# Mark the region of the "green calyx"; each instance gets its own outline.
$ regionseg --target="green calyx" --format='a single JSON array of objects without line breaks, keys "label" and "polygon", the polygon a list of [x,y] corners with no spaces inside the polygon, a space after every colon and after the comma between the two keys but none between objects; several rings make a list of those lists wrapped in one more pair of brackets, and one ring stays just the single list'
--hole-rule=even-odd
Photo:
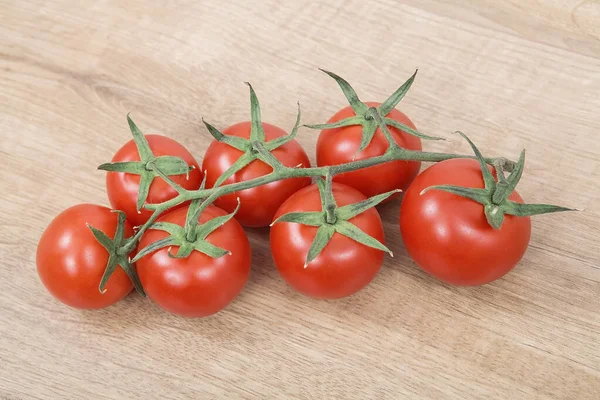
[{"label": "green calyx", "polygon": [[294,139],[297,134],[300,122],[301,113],[299,103],[296,122],[290,134],[266,142],[264,129],[262,125],[261,116],[260,104],[252,86],[247,81],[250,91],[251,115],[251,131],[249,139],[224,134],[212,125],[203,120],[205,125],[215,140],[225,143],[243,152],[243,153],[233,165],[221,175],[215,183],[215,187],[219,186],[229,178],[255,160],[259,160],[271,166],[274,170],[279,169],[284,167],[280,161],[271,154],[272,151],[284,145]]},{"label": "green calyx", "polygon": [[511,194],[515,189],[523,174],[525,159],[525,149],[521,153],[519,159],[511,173],[506,177],[501,165],[495,165],[498,178],[497,181],[487,166],[484,158],[479,150],[475,145],[464,133],[457,131],[470,145],[480,165],[484,182],[484,189],[463,187],[450,185],[439,185],[428,187],[422,191],[421,195],[430,190],[440,190],[471,199],[483,205],[486,218],[490,226],[495,229],[501,229],[505,214],[517,216],[532,216],[542,214],[565,211],[574,211],[573,209],[549,204],[525,204],[514,202],[508,199]]},{"label": "green calyx", "polygon": [[320,179],[317,183],[322,203],[322,210],[314,212],[293,212],[285,214],[276,219],[270,226],[284,222],[301,224],[318,227],[316,235],[310,247],[305,261],[304,268],[322,252],[335,233],[340,234],[366,246],[387,252],[393,257],[393,253],[383,244],[353,224],[349,220],[377,205],[400,190],[396,190],[375,196],[359,202],[340,207],[336,205],[331,186],[331,175],[328,175],[325,180]]},{"label": "green calyx", "polygon": [[187,164],[182,158],[174,156],[154,156],[147,140],[133,121],[128,114],[127,118],[133,138],[140,156],[140,161],[114,162],[101,164],[97,169],[112,172],[120,172],[140,175],[140,180],[136,205],[139,212],[147,199],[150,187],[155,177],[160,176],[168,176],[188,174],[194,167]]},{"label": "green calyx", "polygon": [[379,124],[373,113],[376,113],[380,120],[387,126],[391,126],[401,130],[411,135],[428,140],[443,140],[443,138],[427,135],[420,132],[387,116],[397,105],[404,97],[412,85],[416,76],[417,71],[387,99],[377,107],[370,107],[360,100],[354,89],[346,80],[335,74],[321,69],[325,73],[334,79],[338,84],[356,115],[333,123],[310,125],[303,125],[312,129],[331,129],[355,125],[361,125],[363,129],[362,134],[361,142],[355,156],[369,145],[374,136]]},{"label": "green calyx", "polygon": [[[171,258],[186,258],[194,251],[200,252],[214,258],[219,258],[225,255],[231,255],[230,251],[215,246],[206,240],[209,235],[217,229],[225,224],[233,218],[239,209],[240,205],[239,197],[236,209],[232,213],[222,216],[216,217],[202,224],[198,222],[199,215],[211,204],[212,198],[204,200],[199,199],[192,201],[187,211],[185,226],[167,222],[156,222],[150,228],[164,231],[168,233],[168,236],[150,244],[138,252],[132,261],[134,262],[149,254],[166,247],[170,247],[168,253]],[[177,246],[178,250],[176,254],[172,254],[170,250],[171,246]]]},{"label": "green calyx", "polygon": [[105,270],[99,285],[99,291],[103,294],[106,290],[105,288],[108,281],[119,265],[122,268],[131,280],[139,294],[145,296],[145,294],[135,268],[132,265],[133,261],[129,257],[128,253],[121,250],[122,247],[127,240],[124,236],[124,224],[126,220],[126,216],[124,212],[120,211],[112,211],[118,213],[118,222],[114,238],[110,238],[102,231],[88,224],[87,225],[98,242],[105,248],[109,255],[109,259]]}]

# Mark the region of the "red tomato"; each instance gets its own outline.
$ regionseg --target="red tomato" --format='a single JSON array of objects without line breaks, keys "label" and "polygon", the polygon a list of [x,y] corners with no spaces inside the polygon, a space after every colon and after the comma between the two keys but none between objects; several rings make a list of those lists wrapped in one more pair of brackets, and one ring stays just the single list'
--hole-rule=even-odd
[{"label": "red tomato", "polygon": [[[494,230],[488,223],[485,217],[483,205],[461,196],[437,190],[431,190],[422,195],[421,191],[430,186],[444,184],[475,188],[485,188],[480,166],[476,160],[468,159],[452,159],[435,164],[419,175],[406,192],[401,206],[400,219],[400,227],[405,246],[409,254],[421,268],[445,282],[457,285],[479,285],[488,283],[501,277],[510,271],[517,264],[524,254],[530,240],[531,226],[530,218],[507,215],[500,229]],[[522,199],[515,190],[508,199],[522,204]]]},{"label": "red tomato", "polygon": [[[275,182],[219,197],[214,204],[230,213],[237,207],[237,197],[241,199],[241,206],[235,217],[241,224],[250,227],[262,227],[267,226],[272,222],[274,214],[282,203],[292,194],[311,183],[311,178],[293,178]],[[208,148],[204,157],[202,168],[207,177],[206,186],[212,188],[220,176],[233,165],[243,152],[224,143],[213,141]],[[293,167],[300,165],[305,168],[310,167],[310,160],[302,148],[294,139],[293,140],[275,149],[272,153],[276,158],[286,166]],[[225,181],[222,185],[254,179],[272,172],[272,168],[261,161],[255,160]],[[243,122],[233,125],[222,132],[226,135],[230,135],[250,139],[251,122]],[[285,131],[273,125],[263,122],[266,142],[287,134]]]},{"label": "red tomato", "polygon": [[[384,252],[366,246],[336,232],[321,253],[304,268],[305,260],[318,228],[301,224],[281,222],[271,227],[270,238],[271,249],[276,266],[283,278],[298,291],[314,298],[335,299],[351,295],[363,288],[376,276],[383,261]],[[322,207],[317,185],[311,185],[297,192],[284,202],[277,212],[275,218],[290,212],[320,211]],[[384,232],[380,217],[376,209],[372,208],[349,220],[353,224],[382,243],[384,242]],[[367,199],[358,191],[346,185],[334,183],[332,187],[337,206],[343,206]]]},{"label": "red tomato", "polygon": [[[398,189],[405,190],[417,175],[420,169],[421,162],[394,161],[334,176],[334,181],[348,185],[360,191],[368,197]],[[338,165],[352,161],[361,143],[363,127],[359,124],[345,127],[322,130],[317,140],[317,166]],[[388,142],[378,127],[371,142],[365,149],[357,154],[355,160],[361,160],[382,155],[388,150]],[[390,131],[396,143],[403,148],[413,150],[422,150],[421,140],[396,128],[389,126]],[[414,129],[416,128],[412,121],[404,114],[396,109],[394,109],[386,116]],[[332,123],[356,115],[349,105],[331,117],[328,123]],[[381,103],[367,102],[368,107],[377,107]]]},{"label": "red tomato", "polygon": [[[112,207],[126,213],[128,220],[136,226],[143,225],[150,217],[153,211],[142,208],[139,214],[136,206],[140,180],[140,175],[120,172],[107,172],[106,179],[107,194]],[[163,156],[167,155],[180,157],[189,165],[194,167],[187,176],[183,174],[169,177],[175,182],[184,188],[190,190],[198,189],[203,177],[198,164],[190,152],[182,145],[173,139],[160,135],[145,135],[154,156]],[[146,203],[160,203],[176,197],[177,192],[158,176],[152,181]],[[140,157],[133,138],[117,151],[111,162],[140,161]]]},{"label": "red tomato", "polygon": [[[67,209],[54,218],[41,236],[37,249],[36,261],[38,273],[43,284],[54,297],[69,306],[84,309],[97,309],[107,307],[124,298],[132,289],[133,285],[126,273],[118,266],[108,281],[103,294],[99,292],[99,285],[109,258],[108,252],[95,238],[86,223],[102,231],[112,239],[116,230],[118,215],[106,207],[89,204],[80,204]],[[125,225],[125,237],[133,236],[133,227],[126,220]]]},{"label": "red tomato", "polygon": [[[251,249],[244,230],[235,219],[232,219],[208,235],[206,240],[213,245],[229,251],[232,253],[215,259],[194,250],[187,258],[173,258],[169,256],[169,248],[160,249],[143,257],[137,261],[137,270],[146,294],[162,308],[172,313],[187,317],[205,317],[216,313],[224,308],[234,300],[245,286],[249,276],[251,261]],[[183,207],[161,216],[158,220],[185,226],[187,207]],[[154,242],[169,236],[165,231],[149,229],[142,237],[137,249],[141,249]],[[199,217],[200,224],[216,217],[226,215],[226,211],[210,205]],[[171,254],[177,254],[178,245],[170,248]]]}]

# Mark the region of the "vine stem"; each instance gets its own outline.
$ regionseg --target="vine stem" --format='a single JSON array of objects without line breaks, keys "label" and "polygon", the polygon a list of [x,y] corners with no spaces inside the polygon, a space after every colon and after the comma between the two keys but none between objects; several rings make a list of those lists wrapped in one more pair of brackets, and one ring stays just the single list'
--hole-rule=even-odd
[{"label": "vine stem", "polygon": [[335,216],[336,205],[332,189],[332,182],[333,176],[330,169],[326,175],[325,184],[324,199],[322,199],[324,203],[324,209],[326,213],[326,222],[329,224],[334,224],[336,221],[336,214]]},{"label": "vine stem", "polygon": [[[282,166],[275,169],[269,174],[250,180],[229,184],[207,189],[189,190],[178,188],[179,194],[172,199],[161,203],[145,204],[145,208],[154,211],[151,217],[121,249],[122,252],[131,252],[135,247],[137,242],[145,232],[156,220],[161,214],[173,207],[185,202],[209,197],[215,199],[221,196],[281,180],[292,178],[313,177],[332,178],[336,175],[370,167],[392,161],[407,161],[438,162],[455,158],[475,158],[474,156],[446,153],[426,152],[409,150],[399,147],[390,147],[388,151],[383,155],[338,165],[306,168],[302,168]],[[494,166],[501,165],[504,171],[510,172],[516,166],[514,162],[502,157],[497,158],[485,158],[486,163]]]}]

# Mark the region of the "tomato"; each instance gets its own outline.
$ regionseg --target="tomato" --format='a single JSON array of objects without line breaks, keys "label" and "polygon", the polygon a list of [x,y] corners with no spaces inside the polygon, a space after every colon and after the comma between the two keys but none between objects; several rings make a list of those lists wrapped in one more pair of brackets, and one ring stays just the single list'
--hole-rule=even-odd
[{"label": "tomato", "polygon": [[[108,252],[96,239],[86,224],[93,226],[112,238],[116,231],[118,215],[106,207],[90,204],[79,204],[65,210],[53,219],[42,235],[38,244],[36,257],[37,271],[43,284],[53,296],[68,306],[84,309],[97,309],[107,307],[124,298],[134,287],[126,273],[118,266],[107,282],[104,293],[100,293],[99,285],[109,258]],[[133,226],[126,220],[124,230],[126,238],[133,234]]]},{"label": "tomato", "polygon": [[[121,172],[107,172],[106,179],[106,188],[111,207],[125,212],[128,220],[136,226],[142,225],[153,215],[151,210],[143,209],[138,213],[136,206],[140,182],[140,175]],[[194,167],[187,176],[185,174],[170,176],[172,180],[184,188],[190,190],[199,189],[203,176],[198,164],[190,152],[182,145],[173,139],[160,135],[145,135],[154,156],[176,156],[181,158],[189,165]],[[146,203],[158,203],[167,201],[177,196],[177,192],[160,177],[156,177],[151,184]],[[119,149],[113,157],[112,162],[140,161],[140,156],[133,138]]]},{"label": "tomato", "polygon": [[[290,178],[222,196],[215,201],[215,205],[229,212],[233,211],[237,205],[237,197],[241,199],[241,207],[235,217],[242,225],[250,227],[261,227],[268,226],[280,205],[292,194],[311,183],[311,178]],[[204,157],[202,169],[206,175],[206,187],[213,187],[220,176],[233,165],[243,152],[222,142],[213,141],[208,148]],[[293,167],[300,165],[305,168],[310,167],[310,160],[302,148],[296,141],[293,140],[271,151],[273,155],[286,166]],[[272,167],[259,160],[255,160],[226,180],[223,185],[254,179],[272,172]],[[233,125],[222,132],[226,135],[230,135],[250,139],[251,122],[243,122]],[[267,142],[281,136],[286,135],[285,131],[273,125],[262,122]]]},{"label": "tomato", "polygon": [[[251,249],[244,230],[235,219],[231,219],[208,235],[206,240],[215,246],[230,251],[230,255],[214,258],[195,250],[186,258],[174,258],[169,256],[169,251],[173,254],[177,253],[178,246],[166,247],[146,255],[137,261],[137,270],[146,294],[162,308],[172,313],[186,317],[205,317],[216,313],[223,309],[234,300],[245,286],[249,276],[251,261]],[[158,221],[176,224],[184,227],[188,206],[170,212],[160,217]],[[141,238],[138,249],[142,249],[148,245],[169,236],[165,231],[149,229]],[[214,206],[209,206],[200,215],[199,222],[203,223],[216,217],[227,215],[225,211]]]},{"label": "tomato", "polygon": [[[273,258],[277,268],[284,280],[301,293],[318,299],[335,299],[351,295],[363,288],[377,275],[383,261],[384,252],[364,245],[336,232],[320,254],[304,268],[306,258],[317,231],[317,227],[294,223],[280,222],[272,226],[270,234],[270,242]],[[292,212],[320,211],[322,207],[317,185],[311,185],[297,192],[284,202],[277,212],[274,218]],[[384,232],[380,216],[375,209],[371,208],[348,221],[381,242],[384,242]],[[342,206],[365,200],[365,196],[358,191],[348,186],[334,182],[332,187],[334,197],[338,206]]]},{"label": "tomato", "polygon": [[[381,130],[377,129],[369,145],[356,155],[361,143],[363,128],[360,124],[345,127],[322,130],[319,135],[316,148],[318,166],[337,165],[353,161],[356,153],[355,161],[383,155],[388,148],[388,142]],[[405,190],[417,175],[420,169],[421,163],[414,161],[394,161],[334,176],[334,181],[348,185],[360,191],[368,197],[398,189]],[[417,137],[406,133],[392,126],[388,126],[389,130],[395,141],[400,147],[411,150],[422,150],[421,140]],[[417,129],[412,121],[404,114],[395,108],[386,116],[412,128]],[[356,115],[351,107],[347,106],[331,117],[328,123],[332,123]],[[365,102],[370,107],[377,107],[381,103],[373,102]]]},{"label": "tomato", "polygon": [[[530,218],[506,215],[503,223],[498,230],[493,229],[486,220],[483,205],[461,196],[438,190],[430,190],[420,196],[421,190],[434,185],[453,185],[472,188],[485,188],[480,165],[474,159],[452,159],[434,164],[418,176],[406,192],[401,206],[400,217],[400,228],[405,246],[409,254],[419,266],[432,275],[443,281],[456,285],[482,285],[493,281],[503,276],[516,266],[524,254],[530,240],[531,228]],[[523,200],[515,190],[508,199],[523,204]]]}]

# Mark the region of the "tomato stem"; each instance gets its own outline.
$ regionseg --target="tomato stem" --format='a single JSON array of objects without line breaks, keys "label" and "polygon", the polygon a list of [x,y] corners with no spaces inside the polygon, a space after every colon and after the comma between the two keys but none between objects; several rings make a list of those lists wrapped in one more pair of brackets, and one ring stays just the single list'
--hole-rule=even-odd
[{"label": "tomato stem", "polygon": [[332,186],[332,180],[333,176],[329,170],[325,177],[325,186],[322,192],[321,197],[323,208],[326,214],[326,222],[329,224],[335,224],[337,219],[336,214],[336,210],[337,206],[333,195]]}]

